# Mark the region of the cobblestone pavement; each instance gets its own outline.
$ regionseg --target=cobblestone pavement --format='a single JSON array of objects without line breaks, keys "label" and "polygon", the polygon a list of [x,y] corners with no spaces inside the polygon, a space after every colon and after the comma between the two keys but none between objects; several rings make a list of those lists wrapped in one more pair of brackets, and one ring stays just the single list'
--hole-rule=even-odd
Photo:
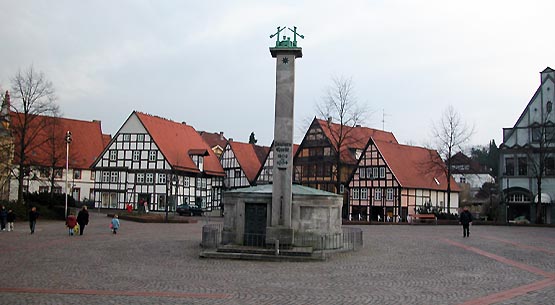
[{"label": "cobblestone pavement", "polygon": [[[360,226],[364,232],[364,247],[356,252],[338,254],[323,262],[268,262],[198,259],[202,225],[209,221],[202,218],[195,224],[145,224],[121,220],[121,231],[116,235],[110,234],[108,217],[94,212],[83,236],[69,237],[62,221],[38,221],[36,234],[30,235],[27,223],[17,221],[15,232],[0,232],[0,304],[278,304],[550,304],[555,304],[555,228],[472,226],[470,238],[462,238],[462,230],[459,226],[407,225],[382,225]],[[210,222],[221,222],[221,218],[212,218]]]}]

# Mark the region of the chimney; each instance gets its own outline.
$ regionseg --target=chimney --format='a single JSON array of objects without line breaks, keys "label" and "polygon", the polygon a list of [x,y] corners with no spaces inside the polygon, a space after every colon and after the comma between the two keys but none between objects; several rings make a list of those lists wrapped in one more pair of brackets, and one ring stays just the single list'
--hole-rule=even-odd
[{"label": "chimney", "polygon": [[6,116],[6,119],[9,120],[10,104],[10,96],[8,91],[6,91],[4,98],[2,102],[1,114],[2,116]]},{"label": "chimney", "polygon": [[361,127],[361,125],[360,124],[356,124],[355,128],[356,127]]},{"label": "chimney", "polygon": [[231,142],[233,141],[233,138],[228,138],[228,141]]},{"label": "chimney", "polygon": [[182,121],[181,124],[185,125],[188,124],[184,121]]},{"label": "chimney", "polygon": [[327,122],[330,123],[332,122],[332,117],[330,117],[332,116],[328,117]]},{"label": "chimney", "polygon": [[224,132],[222,131],[219,132],[220,138],[220,140],[224,140]]}]

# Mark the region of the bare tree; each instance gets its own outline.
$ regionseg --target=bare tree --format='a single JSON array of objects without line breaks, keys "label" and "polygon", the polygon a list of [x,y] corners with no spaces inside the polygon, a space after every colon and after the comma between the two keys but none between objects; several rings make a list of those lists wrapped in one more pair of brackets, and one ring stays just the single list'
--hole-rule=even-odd
[{"label": "bare tree", "polygon": [[455,149],[461,151],[463,150],[462,145],[468,142],[468,141],[474,132],[474,127],[469,127],[462,119],[460,115],[451,104],[444,112],[438,122],[434,122],[433,125],[432,135],[435,142],[435,147],[437,151],[447,164],[445,174],[447,181],[447,213],[451,213],[450,209],[451,207],[451,180],[450,178],[452,173],[451,158]]},{"label": "bare tree", "polygon": [[[523,164],[519,164],[519,175],[530,175],[536,179],[537,191],[536,214],[536,223],[540,224],[543,223],[542,198],[542,180],[545,175],[551,175],[555,174],[555,161],[554,157],[555,149],[552,144],[555,142],[555,123],[550,121],[549,117],[552,111],[552,104],[548,104],[541,117],[540,122],[534,123],[531,128],[532,141],[524,149],[526,153],[526,166]],[[529,166],[530,173],[525,172]]]},{"label": "bare tree", "polygon": [[47,139],[39,139],[40,132],[50,123],[50,120],[41,120],[39,116],[48,115],[54,115],[58,113],[58,105],[55,103],[56,99],[54,88],[52,84],[46,77],[43,72],[38,72],[31,66],[25,71],[19,71],[12,79],[13,102],[11,106],[13,113],[12,132],[14,137],[17,141],[14,156],[17,161],[18,171],[18,203],[23,203],[23,186],[25,174],[30,170],[29,155],[33,150],[41,146]]},{"label": "bare tree", "polygon": [[[336,151],[334,163],[334,172],[332,173],[335,177],[335,190],[339,193],[342,178],[344,165],[341,159],[341,151],[345,149],[349,143],[357,142],[364,139],[355,139],[355,127],[364,123],[369,115],[369,111],[366,105],[359,104],[354,92],[354,85],[351,78],[339,77],[333,77],[331,85],[327,88],[326,93],[321,103],[316,105],[317,115],[325,121],[330,132],[330,137],[331,145]],[[332,127],[335,123],[337,127]]]}]

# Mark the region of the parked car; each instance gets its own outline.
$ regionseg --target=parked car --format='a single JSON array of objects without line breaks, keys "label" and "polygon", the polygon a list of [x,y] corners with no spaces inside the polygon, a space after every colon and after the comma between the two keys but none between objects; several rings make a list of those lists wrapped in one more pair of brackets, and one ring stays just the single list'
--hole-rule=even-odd
[{"label": "parked car", "polygon": [[514,221],[515,224],[530,224],[530,221],[524,216],[519,216],[515,218]]},{"label": "parked car", "polygon": [[199,207],[195,205],[192,205],[184,204],[182,205],[178,205],[176,209],[176,212],[181,216],[185,215],[190,216],[202,216],[203,214],[203,210]]}]

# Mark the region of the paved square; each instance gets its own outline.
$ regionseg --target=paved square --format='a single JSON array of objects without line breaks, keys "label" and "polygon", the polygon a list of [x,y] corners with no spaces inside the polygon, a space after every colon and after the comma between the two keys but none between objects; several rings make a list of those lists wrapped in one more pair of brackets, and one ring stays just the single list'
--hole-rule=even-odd
[{"label": "paved square", "polygon": [[[472,226],[470,238],[462,238],[462,229],[457,226],[432,226],[383,225],[361,226],[364,231],[364,248],[356,252],[339,254],[323,262],[269,262],[198,259],[203,217],[197,224],[145,224],[121,220],[121,231],[115,236],[109,232],[109,217],[91,212],[91,225],[86,227],[84,236],[68,237],[63,221],[38,221],[36,234],[30,236],[27,222],[16,222],[16,232],[0,232],[0,304],[321,304],[555,304],[555,228]],[[211,218],[210,223],[221,222],[221,218]]]}]

